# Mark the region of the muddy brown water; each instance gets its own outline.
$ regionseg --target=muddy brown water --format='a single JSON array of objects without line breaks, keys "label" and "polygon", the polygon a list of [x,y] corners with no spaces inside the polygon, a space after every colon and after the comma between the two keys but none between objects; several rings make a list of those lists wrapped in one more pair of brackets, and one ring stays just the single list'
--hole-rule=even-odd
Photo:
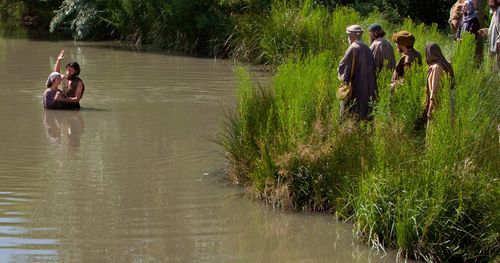
[{"label": "muddy brown water", "polygon": [[[241,187],[229,186],[220,180],[225,161],[220,148],[211,141],[220,125],[225,110],[234,108],[237,79],[234,66],[230,61],[193,58],[124,50],[105,43],[50,42],[0,38],[0,235],[0,262],[397,262],[395,253],[378,253],[353,240],[352,228],[349,224],[339,223],[327,215],[275,211],[243,196]],[[43,111],[41,100],[45,81],[61,48],[66,48],[65,63],[74,60],[80,62],[86,88],[81,111]]]}]

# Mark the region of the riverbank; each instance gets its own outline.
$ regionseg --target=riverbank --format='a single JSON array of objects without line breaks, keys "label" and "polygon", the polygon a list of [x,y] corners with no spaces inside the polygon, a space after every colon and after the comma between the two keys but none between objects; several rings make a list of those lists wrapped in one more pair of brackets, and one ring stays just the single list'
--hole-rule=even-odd
[{"label": "riverbank", "polygon": [[[427,23],[436,23],[441,27],[447,27],[447,17],[454,0],[436,1],[425,0],[433,3],[422,3],[422,0],[393,1],[368,0],[364,1],[352,0],[336,0],[322,1],[300,0],[279,1],[275,0],[219,0],[189,1],[135,0],[107,1],[89,0],[85,1],[63,0],[35,1],[12,0],[0,2],[0,22],[14,23],[18,26],[33,31],[56,34],[77,40],[96,41],[119,41],[136,46],[149,45],[159,50],[182,53],[186,55],[212,57],[233,57],[248,62],[269,63],[255,47],[260,38],[259,33],[267,31],[254,25],[266,26],[275,23],[269,19],[277,17],[273,13],[277,6],[284,5],[295,6],[308,5],[331,11],[342,5],[347,5],[364,15],[377,10],[384,10],[384,16],[393,23],[400,23],[403,18],[409,17]],[[260,45],[267,45],[263,41]]]},{"label": "riverbank", "polygon": [[[221,135],[221,143],[226,149],[229,163],[228,172],[233,181],[247,186],[251,194],[274,206],[286,209],[329,212],[354,223],[356,236],[377,248],[397,248],[402,256],[432,262],[497,261],[500,253],[499,231],[500,227],[499,181],[500,157],[497,126],[499,122],[500,80],[498,73],[492,70],[490,59],[485,55],[485,63],[479,67],[474,64],[474,38],[468,35],[460,44],[437,30],[436,26],[430,27],[407,20],[401,25],[388,23],[378,12],[364,18],[351,8],[339,8],[331,12],[325,8],[303,5],[276,4],[267,23],[259,28],[259,21],[255,21],[253,29],[260,28],[257,34],[248,34],[246,43],[257,43],[247,50],[257,50],[265,60],[276,66],[276,74],[271,85],[267,86],[252,82],[248,71],[241,69],[237,110],[227,118]],[[415,46],[423,55],[426,42],[437,42],[455,68],[456,84],[452,91],[449,83],[445,84],[440,95],[440,107],[426,131],[414,132],[414,122],[422,112],[427,65],[415,68],[406,78],[405,84],[392,98],[389,90],[390,72],[382,72],[378,78],[379,99],[376,104],[375,120],[370,124],[339,123],[339,102],[335,97],[335,90],[340,84],[336,77],[337,64],[347,47],[345,29],[348,24],[361,24],[365,27],[374,22],[381,23],[389,34],[401,30],[411,31],[417,39]],[[450,97],[454,99],[455,111],[452,119]]]}]

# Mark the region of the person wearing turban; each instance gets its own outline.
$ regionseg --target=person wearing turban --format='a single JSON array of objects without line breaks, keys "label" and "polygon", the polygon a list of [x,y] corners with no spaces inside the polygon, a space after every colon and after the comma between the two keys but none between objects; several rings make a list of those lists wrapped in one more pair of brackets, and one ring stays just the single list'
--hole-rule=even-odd
[{"label": "person wearing turban", "polygon": [[341,106],[341,115],[348,113],[353,115],[357,118],[364,120],[371,120],[372,103],[376,98],[376,81],[375,62],[370,48],[362,42],[363,29],[358,25],[351,25],[346,30],[350,46],[346,51],[344,56],[339,64],[338,71],[338,77],[342,82],[351,84],[352,90],[352,94],[348,97],[342,99]]},{"label": "person wearing turban", "polygon": [[392,40],[396,43],[398,52],[402,53],[402,57],[398,61],[394,70],[391,82],[391,87],[394,91],[396,87],[404,82],[404,78],[405,70],[410,68],[415,62],[422,66],[422,57],[420,53],[414,49],[415,38],[410,32],[404,31],[399,31],[401,32],[393,33]]}]

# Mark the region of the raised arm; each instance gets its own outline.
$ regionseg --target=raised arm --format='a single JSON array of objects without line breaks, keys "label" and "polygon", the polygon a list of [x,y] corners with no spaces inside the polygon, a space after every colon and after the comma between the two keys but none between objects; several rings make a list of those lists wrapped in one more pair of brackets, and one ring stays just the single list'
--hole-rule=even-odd
[{"label": "raised arm", "polygon": [[64,57],[64,50],[63,48],[58,56],[54,69],[54,72],[58,72],[60,73],[61,62]]}]

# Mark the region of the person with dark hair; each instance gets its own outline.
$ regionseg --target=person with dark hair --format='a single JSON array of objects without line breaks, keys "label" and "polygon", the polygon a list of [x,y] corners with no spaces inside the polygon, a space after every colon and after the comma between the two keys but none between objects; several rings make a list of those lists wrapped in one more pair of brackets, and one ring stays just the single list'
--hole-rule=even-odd
[{"label": "person with dark hair", "polygon": [[395,60],[394,51],[393,47],[385,37],[386,33],[379,24],[373,24],[368,27],[368,31],[370,36],[371,45],[370,48],[374,57],[375,63],[376,72],[379,72],[385,67],[390,70],[394,70],[396,62]]},{"label": "person with dark hair", "polygon": [[62,80],[62,75],[57,72],[52,72],[49,76],[46,82],[46,89],[43,96],[43,104],[44,108],[49,109],[66,109],[72,106],[68,102],[67,98],[63,95],[62,91],[58,88]]},{"label": "person with dark hair", "polygon": [[441,86],[441,80],[445,75],[445,74],[453,80],[454,76],[454,72],[453,68],[451,64],[444,56],[442,52],[440,47],[435,43],[430,43],[426,45],[425,51],[426,61],[428,65],[428,69],[426,85],[426,95],[425,110],[424,114],[429,122],[432,118],[433,112],[436,110],[438,102],[437,101],[437,95],[440,90]]},{"label": "person with dark hair", "polygon": [[376,98],[376,82],[375,63],[370,49],[362,41],[363,29],[358,25],[351,25],[346,30],[350,46],[346,51],[344,56],[339,63],[338,70],[338,79],[351,87],[348,96],[341,98],[341,118],[348,113],[362,120],[371,120],[372,104]]},{"label": "person with dark hair", "polygon": [[[82,80],[78,77],[80,73],[80,65],[76,62],[71,62],[66,65],[66,74],[65,78],[67,79],[67,85],[64,86],[63,91],[63,95],[66,97],[71,108],[77,109],[81,107],[79,103],[83,96],[85,90],[85,86]],[[60,73],[61,62],[64,57],[64,48],[58,56],[56,64],[53,71]]]},{"label": "person with dark hair", "polygon": [[420,53],[414,49],[415,38],[410,32],[404,31],[399,31],[401,32],[393,33],[392,40],[396,43],[398,51],[403,54],[396,64],[395,70],[394,70],[391,82],[391,89],[394,91],[398,85],[402,85],[404,81],[404,77],[405,71],[411,67],[415,61],[420,65],[422,65],[422,57]]}]

